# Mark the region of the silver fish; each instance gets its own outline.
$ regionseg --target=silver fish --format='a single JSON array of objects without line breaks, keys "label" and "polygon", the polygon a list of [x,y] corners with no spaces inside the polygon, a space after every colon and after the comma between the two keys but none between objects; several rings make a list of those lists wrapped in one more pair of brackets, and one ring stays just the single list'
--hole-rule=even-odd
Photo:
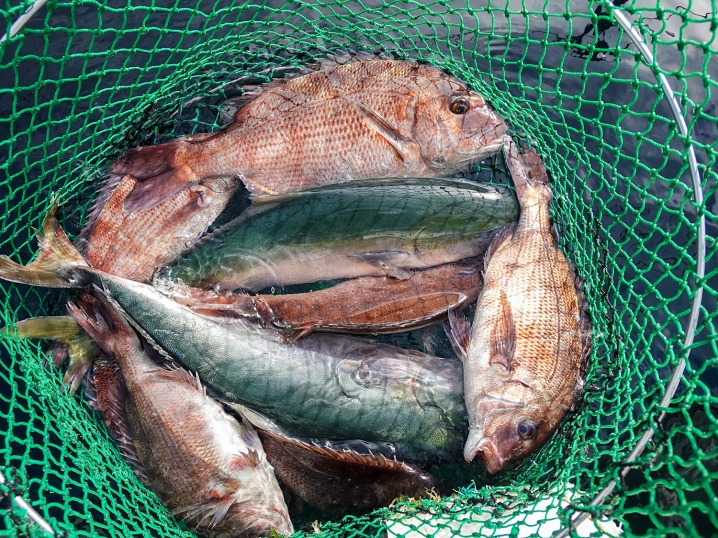
[{"label": "silver fish", "polygon": [[514,197],[506,189],[459,180],[437,179],[394,179],[359,181],[275,197],[258,197],[248,212],[203,240],[160,274],[163,279],[180,280],[189,286],[210,286],[223,290],[242,288],[257,291],[268,286],[299,284],[327,280],[365,276],[390,276],[401,279],[410,278],[412,269],[426,268],[481,254],[489,244],[492,231],[514,220],[518,209]]},{"label": "silver fish", "polygon": [[0,257],[0,279],[52,287],[79,287],[95,284],[120,305],[132,320],[134,326],[172,357],[194,371],[224,399],[244,404],[271,417],[295,436],[334,439],[359,439],[395,443],[400,456],[416,460],[454,457],[464,441],[466,426],[461,364],[457,361],[446,360],[361,339],[331,335],[311,335],[292,345],[287,345],[278,334],[245,321],[203,316],[167,297],[153,287],[104,273],[89,267],[66,237],[52,214],[46,221],[39,244],[50,255],[25,267]]}]

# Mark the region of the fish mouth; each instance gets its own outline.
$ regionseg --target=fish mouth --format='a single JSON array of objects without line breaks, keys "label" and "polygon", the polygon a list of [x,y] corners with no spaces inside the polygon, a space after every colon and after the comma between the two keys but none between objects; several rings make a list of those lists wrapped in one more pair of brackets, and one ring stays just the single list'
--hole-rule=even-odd
[{"label": "fish mouth", "polygon": [[477,454],[490,474],[495,474],[502,470],[505,467],[506,463],[497,453],[489,439],[483,437],[482,442],[484,443],[477,448]]},{"label": "fish mouth", "polygon": [[506,466],[506,462],[498,453],[490,438],[482,436],[482,432],[471,431],[465,447],[464,454],[465,460],[469,463],[477,456],[479,457],[490,474],[496,474]]}]

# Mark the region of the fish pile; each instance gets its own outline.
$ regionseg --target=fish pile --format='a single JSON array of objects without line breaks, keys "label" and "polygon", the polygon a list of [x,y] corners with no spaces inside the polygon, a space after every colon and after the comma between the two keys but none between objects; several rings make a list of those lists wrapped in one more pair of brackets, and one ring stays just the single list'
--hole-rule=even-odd
[{"label": "fish pile", "polygon": [[[218,132],[184,137],[165,144],[129,150],[115,162],[75,245],[65,235],[52,209],[38,235],[41,254],[26,266],[0,258],[0,278],[28,285],[84,289],[67,307],[69,316],[20,320],[13,331],[20,338],[52,338],[55,364],[70,359],[65,381],[74,391],[84,378],[88,397],[138,476],[174,515],[204,536],[261,536],[293,533],[290,511],[303,503],[330,515],[366,512],[403,497],[450,494],[451,486],[424,470],[431,464],[479,458],[490,474],[502,471],[544,444],[580,398],[590,341],[582,287],[551,231],[549,179],[537,153],[520,149],[506,134],[507,125],[477,92],[431,65],[359,55],[324,61],[316,69],[253,89],[230,125]],[[441,358],[355,336],[410,331],[442,322],[459,359]],[[519,203],[509,189],[447,177],[503,149]],[[251,195],[251,207],[209,234],[205,233],[243,185]],[[476,306],[473,326],[459,311]],[[296,293],[273,293],[291,286],[305,286]]]}]

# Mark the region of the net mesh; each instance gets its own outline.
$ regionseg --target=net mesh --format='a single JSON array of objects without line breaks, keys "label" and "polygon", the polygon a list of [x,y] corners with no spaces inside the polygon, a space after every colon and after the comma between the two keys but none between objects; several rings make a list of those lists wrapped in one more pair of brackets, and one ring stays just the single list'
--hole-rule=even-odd
[{"label": "net mesh", "polygon": [[[477,479],[445,499],[400,502],[369,515],[304,525],[302,533],[330,536],[549,535],[581,510],[594,515],[590,532],[612,533],[611,520],[629,535],[705,535],[718,531],[718,342],[716,336],[718,198],[716,194],[718,119],[717,11],[715,0],[685,2],[628,0],[614,2],[639,29],[657,61],[649,66],[603,2],[504,0],[374,1],[337,0],[324,2],[131,0],[124,4],[54,0],[41,10],[17,35],[0,44],[0,252],[25,263],[35,254],[34,231],[55,199],[63,201],[61,220],[71,234],[78,232],[106,165],[127,148],[166,141],[193,132],[216,130],[229,121],[223,102],[240,94],[243,85],[269,79],[332,53],[352,48],[429,62],[459,77],[484,94],[516,132],[534,141],[553,179],[552,215],[562,234],[561,244],[586,284],[594,332],[594,346],[584,402],[542,449],[489,485]],[[58,389],[62,375],[47,366],[42,343],[3,338],[0,372],[0,469],[5,477],[1,517],[13,537],[43,533],[11,499],[19,494],[59,533],[74,536],[191,536],[136,479],[98,418],[82,400]],[[2,283],[1,325],[36,315],[62,313],[61,293]],[[689,125],[690,138],[682,137],[655,74],[667,76]],[[690,357],[676,395],[667,409],[658,407],[672,369],[689,350]],[[705,214],[708,234],[706,278],[696,278],[697,220]],[[687,351],[683,345],[692,301],[699,287],[705,290],[694,342]],[[696,150],[705,203],[693,203],[687,144]],[[654,427],[656,435],[623,478],[623,462],[645,430]],[[6,2],[0,12],[6,32],[30,4]],[[617,480],[616,494],[599,507],[588,504],[610,480]],[[662,410],[668,414],[660,426],[651,426]]]}]

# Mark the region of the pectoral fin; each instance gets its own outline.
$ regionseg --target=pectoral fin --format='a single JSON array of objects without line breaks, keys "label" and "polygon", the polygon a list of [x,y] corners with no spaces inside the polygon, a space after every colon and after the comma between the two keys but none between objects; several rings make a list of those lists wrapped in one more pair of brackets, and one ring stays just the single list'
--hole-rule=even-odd
[{"label": "pectoral fin", "polygon": [[309,326],[303,326],[293,329],[284,330],[280,330],[280,334],[284,340],[291,344],[310,333],[315,327],[311,325]]},{"label": "pectoral fin", "polygon": [[236,494],[232,492],[219,499],[193,505],[178,507],[172,510],[172,514],[193,523],[195,527],[206,526],[211,529],[217,526],[224,518],[233,504],[236,502]]},{"label": "pectoral fin", "polygon": [[453,309],[448,309],[448,320],[444,322],[445,331],[452,347],[461,360],[465,360],[468,355],[468,350],[470,342],[471,330],[471,324],[465,317],[456,315]]},{"label": "pectoral fin", "polygon": [[514,358],[516,334],[515,333],[515,326],[509,302],[503,289],[500,296],[500,314],[491,336],[491,354],[489,362],[492,365],[497,364],[503,366],[508,373],[515,369]]},{"label": "pectoral fin", "polygon": [[399,262],[409,257],[411,253],[404,251],[373,251],[349,255],[350,258],[356,261],[371,264],[378,268],[388,276],[401,280],[405,280],[411,277],[413,273],[406,269],[398,266]]},{"label": "pectoral fin", "polygon": [[415,161],[420,152],[416,143],[400,134],[397,129],[378,113],[366,104],[354,100],[344,95],[341,95],[358,113],[366,124],[381,136],[392,146],[396,153],[398,158],[403,162],[410,162]]}]

